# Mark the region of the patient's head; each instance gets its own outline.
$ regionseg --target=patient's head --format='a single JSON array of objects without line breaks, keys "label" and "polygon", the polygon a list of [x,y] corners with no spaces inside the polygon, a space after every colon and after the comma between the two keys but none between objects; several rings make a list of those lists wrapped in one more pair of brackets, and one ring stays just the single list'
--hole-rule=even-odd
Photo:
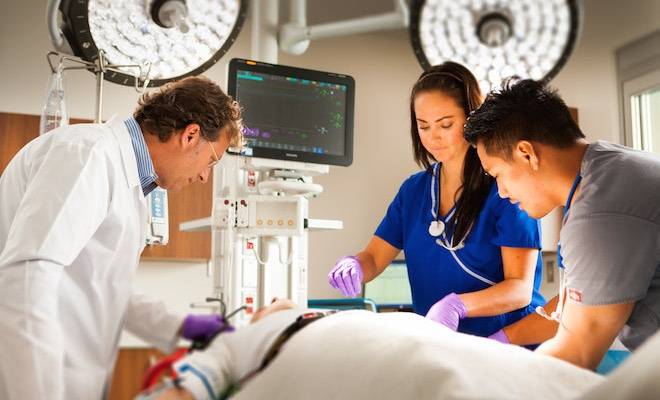
[{"label": "patient's head", "polygon": [[251,319],[250,323],[254,323],[269,315],[279,311],[285,310],[292,309],[296,307],[295,303],[288,299],[281,299],[275,298],[270,304],[259,309],[254,313]]}]

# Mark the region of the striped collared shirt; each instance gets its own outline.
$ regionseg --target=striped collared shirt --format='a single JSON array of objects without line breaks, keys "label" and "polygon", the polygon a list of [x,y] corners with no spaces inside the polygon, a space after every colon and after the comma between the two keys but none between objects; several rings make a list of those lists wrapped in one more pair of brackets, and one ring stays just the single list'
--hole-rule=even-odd
[{"label": "striped collared shirt", "polygon": [[157,176],[140,127],[137,121],[133,117],[129,117],[124,122],[129,132],[137,163],[139,180],[144,194],[146,196],[157,187],[156,181]]}]

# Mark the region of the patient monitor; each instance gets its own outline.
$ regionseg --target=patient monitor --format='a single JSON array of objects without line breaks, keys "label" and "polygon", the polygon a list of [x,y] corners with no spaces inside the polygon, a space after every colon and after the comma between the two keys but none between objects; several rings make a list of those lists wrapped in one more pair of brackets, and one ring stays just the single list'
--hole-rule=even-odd
[{"label": "patient monitor", "polygon": [[393,260],[383,271],[380,275],[364,285],[364,298],[375,302],[378,312],[389,311],[412,311],[412,295],[408,276],[406,260]]},{"label": "patient monitor", "polygon": [[239,59],[232,59],[228,69],[228,93],[242,105],[245,145],[242,149],[230,150],[214,170],[214,203],[212,219],[212,263],[214,274],[214,295],[222,299],[230,310],[245,305],[246,309],[236,322],[240,324],[248,320],[257,308],[269,303],[273,297],[287,297],[303,307],[307,304],[308,234],[309,229],[342,229],[341,221],[315,220],[308,217],[308,200],[324,191],[321,186],[313,182],[313,177],[329,173],[329,165],[348,166],[352,163],[353,139],[354,81],[350,76]]}]

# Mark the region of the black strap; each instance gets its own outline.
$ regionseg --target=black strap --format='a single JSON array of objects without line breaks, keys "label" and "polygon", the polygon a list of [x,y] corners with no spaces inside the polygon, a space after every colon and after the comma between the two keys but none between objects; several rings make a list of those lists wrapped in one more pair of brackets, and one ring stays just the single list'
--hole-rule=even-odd
[{"label": "black strap", "polygon": [[301,315],[279,335],[270,347],[263,359],[260,367],[243,377],[240,381],[235,384],[228,393],[231,394],[235,393],[241,389],[244,385],[247,382],[268,366],[279,353],[283,345],[297,332],[306,326],[326,316],[338,312],[338,310],[329,310],[331,311],[319,312],[309,312]]},{"label": "black strap", "polygon": [[273,343],[264,358],[259,368],[256,372],[259,372],[266,368],[269,364],[279,353],[282,347],[292,336],[303,328],[311,323],[337,311],[331,311],[329,312],[310,312],[299,316],[296,321],[287,327],[278,337]]}]

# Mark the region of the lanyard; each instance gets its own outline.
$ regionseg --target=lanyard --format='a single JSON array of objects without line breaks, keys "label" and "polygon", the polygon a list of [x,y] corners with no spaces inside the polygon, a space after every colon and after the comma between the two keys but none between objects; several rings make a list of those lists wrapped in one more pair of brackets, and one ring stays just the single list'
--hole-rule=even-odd
[{"label": "lanyard", "polygon": [[[563,211],[562,225],[565,223],[575,192],[582,179],[581,175],[578,173],[573,183]],[[564,268],[563,262],[563,258],[561,255],[561,246],[558,242],[557,253],[557,263],[559,268]]]},{"label": "lanyard", "polygon": [[[431,200],[432,198],[431,212],[433,219],[437,221],[440,219],[439,213],[440,209],[440,186],[438,181],[437,183],[438,185],[437,190],[435,186],[438,179],[438,175],[439,163],[435,163],[433,170],[433,173],[431,183]],[[435,199],[437,195],[437,200]]]}]

